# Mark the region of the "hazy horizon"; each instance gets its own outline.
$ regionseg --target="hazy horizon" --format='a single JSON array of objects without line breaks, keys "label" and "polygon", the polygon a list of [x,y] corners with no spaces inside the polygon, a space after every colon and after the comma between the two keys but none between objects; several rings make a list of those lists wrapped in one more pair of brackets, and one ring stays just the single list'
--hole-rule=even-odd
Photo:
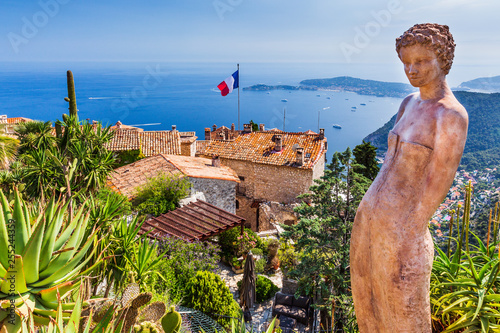
[{"label": "hazy horizon", "polygon": [[25,1],[5,0],[0,3],[0,61],[113,61],[125,61],[262,62],[330,62],[348,65],[399,62],[394,50],[394,39],[415,23],[436,22],[449,25],[457,44],[455,64],[462,66],[477,65],[495,65],[500,52],[498,15],[500,3],[492,0],[475,1],[467,0],[425,0],[353,1],[337,3],[326,0],[314,0],[307,2],[296,0],[275,0],[271,2],[262,0],[193,0],[178,2],[151,0],[145,3],[129,0],[88,1],[76,0],[53,0]]}]

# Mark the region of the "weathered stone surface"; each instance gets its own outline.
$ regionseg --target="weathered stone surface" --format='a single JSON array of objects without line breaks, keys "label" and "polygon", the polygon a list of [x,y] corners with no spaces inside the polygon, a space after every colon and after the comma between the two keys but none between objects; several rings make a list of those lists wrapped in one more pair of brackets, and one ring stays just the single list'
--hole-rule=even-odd
[{"label": "weathered stone surface", "polygon": [[446,82],[445,76],[449,71],[453,57],[454,43],[447,26],[428,25],[415,25],[397,40],[398,54],[404,65],[405,72],[411,84],[421,91],[410,95],[402,102],[393,131],[389,132],[388,151],[382,169],[359,205],[354,224],[351,242],[351,276],[353,297],[360,333],[407,332],[431,333],[429,287],[433,256],[433,244],[428,228],[428,221],[445,196],[452,182],[465,145],[468,121],[466,110],[456,100]]},{"label": "weathered stone surface", "polygon": [[262,202],[259,207],[259,231],[263,231],[270,230],[274,228],[276,224],[283,224],[292,225],[296,223],[298,219],[296,213],[292,210],[299,205],[297,204],[285,204],[277,202]]},{"label": "weathered stone surface", "polygon": [[190,177],[190,181],[192,185],[192,193],[202,192],[205,198],[205,201],[209,203],[234,214],[236,213],[236,182],[224,180],[200,178],[196,178]]}]

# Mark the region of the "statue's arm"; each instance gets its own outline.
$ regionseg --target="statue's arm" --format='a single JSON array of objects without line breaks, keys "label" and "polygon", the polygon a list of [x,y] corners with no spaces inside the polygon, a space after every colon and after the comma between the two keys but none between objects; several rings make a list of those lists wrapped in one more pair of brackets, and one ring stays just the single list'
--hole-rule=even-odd
[{"label": "statue's arm", "polygon": [[427,195],[425,196],[430,201],[421,203],[427,205],[437,206],[443,201],[451,186],[462,156],[467,136],[468,118],[466,110],[459,104],[452,109],[443,108],[441,114],[436,121],[436,132],[431,163],[428,167],[426,186]]},{"label": "statue's arm", "polygon": [[413,99],[415,95],[415,93],[413,94],[411,94],[406,97],[405,98],[402,102],[399,108],[394,126],[396,125],[403,115],[405,111],[405,109],[411,99]]}]

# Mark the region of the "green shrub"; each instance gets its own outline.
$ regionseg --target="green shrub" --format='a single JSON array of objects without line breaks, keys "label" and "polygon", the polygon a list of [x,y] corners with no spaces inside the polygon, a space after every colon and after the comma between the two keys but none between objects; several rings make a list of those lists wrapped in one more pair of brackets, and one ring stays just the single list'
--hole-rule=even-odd
[{"label": "green shrub", "polygon": [[244,230],[244,236],[245,237],[241,238],[241,229],[236,227],[219,234],[219,244],[223,253],[228,253],[234,255],[240,256],[243,250],[249,251],[248,250],[255,247],[260,247],[262,242],[261,238],[254,232],[250,229],[246,228]]},{"label": "green shrub", "polygon": [[251,253],[255,255],[262,256],[263,254],[263,250],[259,248],[253,248],[251,251]]},{"label": "green shrub", "polygon": [[161,172],[156,176],[148,179],[147,183],[137,189],[136,193],[136,197],[133,202],[135,208],[142,214],[151,214],[157,216],[175,209],[178,205],[180,200],[188,195],[191,185],[188,179],[177,174],[168,174]]},{"label": "green shrub", "polygon": [[230,319],[218,316],[216,314],[239,318],[241,314],[239,306],[233,297],[229,289],[217,274],[205,271],[196,273],[196,274],[187,284],[183,301],[183,305],[196,309],[210,316],[222,325],[226,327],[230,324]]},{"label": "green shrub", "polygon": [[256,302],[258,303],[262,303],[262,302],[267,300],[274,296],[277,291],[279,291],[280,288],[274,284],[271,280],[262,275],[258,275],[257,277],[256,286]]},{"label": "green shrub", "polygon": [[266,259],[262,258],[258,260],[257,260],[255,264],[255,272],[260,274],[264,273],[265,268],[267,261]]},{"label": "green shrub", "polygon": [[280,247],[278,251],[278,257],[281,269],[285,277],[289,271],[293,270],[297,264],[299,259],[299,254],[295,252],[294,247],[286,241],[282,241]]},{"label": "green shrub", "polygon": [[[165,251],[165,262],[159,269],[160,274],[167,274],[171,280],[167,283],[162,283],[161,278],[155,286],[155,289],[159,292],[169,293],[172,301],[177,304],[181,299],[185,288],[191,278],[195,276],[197,271],[210,271],[215,272],[218,268],[217,263],[220,259],[218,255],[219,250],[218,246],[209,242],[202,242],[198,241],[188,242],[175,237],[166,236],[159,244],[160,251]],[[173,275],[169,272],[173,270]]]}]

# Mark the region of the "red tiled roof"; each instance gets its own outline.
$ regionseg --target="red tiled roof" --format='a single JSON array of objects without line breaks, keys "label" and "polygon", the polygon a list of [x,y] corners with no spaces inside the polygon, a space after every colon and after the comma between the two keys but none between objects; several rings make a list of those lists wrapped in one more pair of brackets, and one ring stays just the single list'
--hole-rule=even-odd
[{"label": "red tiled roof", "polygon": [[201,178],[225,180],[239,182],[239,178],[235,171],[228,167],[223,165],[216,167],[212,166],[212,160],[207,158],[176,155],[160,155],[171,163],[186,176],[194,178]]},{"label": "red tiled roof", "polygon": [[140,134],[142,153],[146,156],[151,156],[159,154],[172,154],[181,155],[180,136],[178,131],[151,131],[149,132],[140,132]]},{"label": "red tiled roof", "polygon": [[[207,142],[204,150],[199,152],[203,156],[209,157],[216,155],[221,158],[237,160],[250,161],[256,163],[269,164],[281,166],[287,166],[305,168],[312,168],[323,155],[326,151],[326,138],[321,140],[317,134],[291,133],[283,133],[279,134],[270,132],[252,132],[238,137],[233,141],[214,141]],[[296,165],[296,153],[293,146],[304,148],[304,163],[301,167]],[[282,150],[278,152],[274,150],[275,146],[273,139],[276,135],[281,135],[282,139]]]},{"label": "red tiled roof", "polygon": [[142,132],[134,130],[128,130],[120,129],[113,131],[114,136],[106,145],[107,150],[116,151],[136,150],[141,149],[142,153],[147,157],[159,154],[181,154],[180,136],[178,131],[146,131]]},{"label": "red tiled roof", "polygon": [[33,121],[33,120],[28,118],[22,117],[14,117],[12,118],[7,118],[7,124],[15,124],[27,122]]},{"label": "red tiled roof", "polygon": [[139,133],[141,132],[123,129],[113,131],[114,134],[113,137],[105,146],[108,150],[115,151],[138,150],[140,147],[140,138]]},{"label": "red tiled roof", "polygon": [[197,178],[218,179],[239,182],[237,174],[230,168],[226,166],[214,167],[211,164],[211,160],[206,158],[159,154],[159,155],[148,157],[127,165],[115,169],[113,174],[108,177],[108,186],[114,190],[126,196],[130,199],[134,197],[136,188],[146,183],[149,178],[156,176],[160,172],[164,172],[173,174],[180,173],[188,177]]},{"label": "red tiled roof", "polygon": [[177,168],[160,155],[142,159],[133,163],[117,168],[108,178],[107,185],[114,190],[128,197],[129,199],[134,197],[136,188],[146,183],[148,179],[157,175],[161,171],[169,173],[178,173]]},{"label": "red tiled roof", "polygon": [[168,213],[146,220],[141,228],[141,233],[153,230],[147,235],[151,238],[164,238],[168,236],[176,237],[188,241],[199,240],[203,240],[229,229],[242,225],[245,221],[245,219],[200,200],[198,200]]}]

